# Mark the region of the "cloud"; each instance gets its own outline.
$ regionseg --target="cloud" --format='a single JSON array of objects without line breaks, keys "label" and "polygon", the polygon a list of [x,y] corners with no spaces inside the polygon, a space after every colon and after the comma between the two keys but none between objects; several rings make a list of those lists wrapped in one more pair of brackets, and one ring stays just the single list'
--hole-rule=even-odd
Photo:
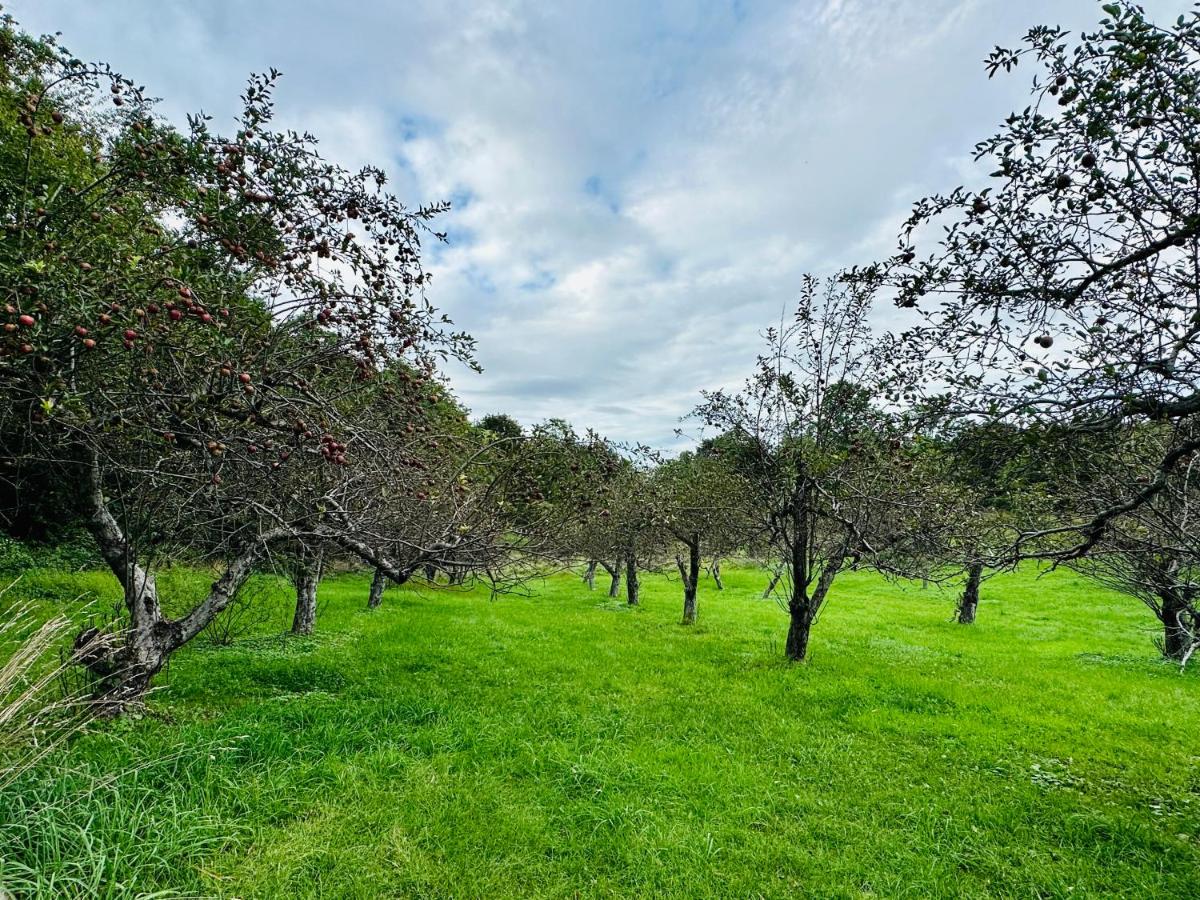
[{"label": "cloud", "polygon": [[[1090,4],[971,0],[807,0],[796,2],[537,3],[527,0],[416,4],[390,0],[334,5],[307,0],[240,2],[17,0],[11,10],[28,28],[59,31],[76,54],[108,60],[165,98],[164,113],[178,119],[197,107],[228,118],[247,72],[274,66],[286,73],[277,98],[282,121],[317,133],[327,155],[351,166],[376,161],[390,172],[396,193],[414,203],[450,198],[456,207],[442,224],[452,242],[429,250],[433,299],[478,338],[484,375],[453,372],[456,391],[478,413],[505,411],[527,422],[554,415],[628,439],[670,446],[676,426],[704,389],[738,382],[753,364],[760,333],[791,302],[803,272],[830,272],[887,250],[911,199],[960,182],[963,155],[1023,98],[1029,73],[988,81],[979,62],[996,43],[1012,43],[1030,26],[1056,17],[1069,26],[1088,24],[1097,14]],[[1185,4],[1159,0],[1150,12],[1174,18]]]}]

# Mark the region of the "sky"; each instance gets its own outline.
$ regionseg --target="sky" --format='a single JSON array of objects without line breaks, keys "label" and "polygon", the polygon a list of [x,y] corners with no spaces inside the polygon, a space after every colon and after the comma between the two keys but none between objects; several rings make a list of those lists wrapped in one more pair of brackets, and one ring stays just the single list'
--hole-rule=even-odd
[{"label": "sky", "polygon": [[[764,330],[794,302],[803,273],[827,274],[888,252],[913,200],[977,178],[970,149],[1028,96],[1032,67],[989,81],[981,61],[995,45],[1013,46],[1032,25],[1090,28],[1103,14],[1094,0],[592,0],[341,0],[8,0],[7,9],[30,32],[55,33],[80,58],[106,61],[163,99],[159,112],[179,123],[197,109],[229,122],[248,73],[275,67],[285,74],[276,96],[279,123],[318,135],[325,155],[349,167],[375,163],[390,173],[392,190],[408,204],[450,200],[454,209],[440,222],[449,244],[427,248],[431,300],[478,340],[482,375],[451,369],[454,390],[476,417],[502,411],[527,424],[557,416],[620,440],[674,448],[699,430],[685,418],[706,389],[738,384],[752,369]],[[1164,23],[1189,7],[1189,0],[1153,0],[1143,5]],[[893,313],[881,308],[877,325],[886,329]]]}]

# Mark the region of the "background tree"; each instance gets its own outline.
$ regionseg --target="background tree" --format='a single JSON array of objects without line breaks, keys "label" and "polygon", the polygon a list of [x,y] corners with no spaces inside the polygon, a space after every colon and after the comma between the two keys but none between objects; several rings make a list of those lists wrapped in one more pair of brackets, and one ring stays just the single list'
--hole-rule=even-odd
[{"label": "background tree", "polygon": [[722,434],[734,436],[746,459],[741,468],[751,488],[751,505],[767,546],[768,560],[777,566],[787,587],[788,632],[785,648],[788,657],[799,662],[807,657],[810,633],[837,576],[848,567],[864,564],[886,569],[945,532],[935,489],[915,477],[917,451],[903,420],[885,413],[873,403],[872,387],[877,377],[868,322],[872,293],[868,287],[807,277],[794,318],[767,332],[767,350],[759,358],[756,372],[739,393],[708,392],[696,414]]},{"label": "background tree", "polygon": [[485,416],[478,421],[477,427],[488,431],[500,438],[518,438],[522,436],[523,430],[519,423],[509,415],[501,413],[493,413]]},{"label": "background tree", "polygon": [[955,531],[944,547],[950,555],[944,561],[947,569],[961,568],[965,575],[964,587],[956,607],[956,620],[961,624],[974,624],[983,580],[1009,566],[1008,549],[1014,534],[1041,526],[1051,517],[1049,494],[1058,482],[1051,470],[1044,433],[1037,429],[1023,429],[1004,423],[966,419],[951,423],[947,432],[928,438],[928,447],[939,479],[957,500],[953,524]]},{"label": "background tree", "polygon": [[673,554],[683,587],[683,623],[694,623],[697,616],[697,597],[703,557],[706,553],[714,561],[745,546],[749,540],[753,525],[747,502],[751,494],[750,487],[739,477],[734,468],[719,455],[685,452],[676,458],[662,463],[653,471],[651,489],[666,542],[681,545],[681,551]]}]

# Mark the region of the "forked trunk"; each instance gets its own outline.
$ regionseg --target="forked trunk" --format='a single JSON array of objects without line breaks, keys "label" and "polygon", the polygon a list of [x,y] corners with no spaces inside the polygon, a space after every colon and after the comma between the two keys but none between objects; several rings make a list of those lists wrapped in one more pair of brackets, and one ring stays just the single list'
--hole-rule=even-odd
[{"label": "forked trunk", "polygon": [[957,612],[957,622],[964,625],[971,624],[975,622],[979,598],[980,585],[983,571],[982,563],[974,562],[969,565],[967,578],[963,593],[960,599]]},{"label": "forked trunk", "polygon": [[711,567],[711,572],[717,591],[723,591],[724,588],[721,573],[721,564],[719,558],[714,558]]},{"label": "forked trunk", "polygon": [[593,560],[589,560],[582,580],[587,584],[589,592],[595,590],[595,580],[597,565],[597,561]]},{"label": "forked trunk", "polygon": [[640,587],[638,577],[636,557],[632,553],[627,556],[625,561],[626,567],[626,584],[627,604],[631,606],[636,606],[639,602]]},{"label": "forked trunk", "polygon": [[144,617],[138,625],[129,627],[123,634],[101,631],[95,628],[84,629],[75,638],[72,660],[86,668],[94,678],[93,697],[97,714],[104,717],[120,715],[130,704],[138,702],[150,686],[152,680],[164,667],[170,655],[178,646],[178,633],[172,624],[161,620],[156,624],[147,624]]},{"label": "forked trunk", "polygon": [[176,619],[167,618],[161,609],[154,575],[141,566],[120,525],[107,508],[98,461],[93,459],[85,471],[85,499],[89,505],[88,526],[102,555],[122,587],[128,620],[126,627],[116,632],[86,627],[75,639],[72,660],[87,669],[95,680],[93,692],[98,714],[113,716],[140,699],[173,653],[193,638],[232,602],[267,543],[280,539],[288,533],[283,529],[263,533],[237,556],[211,586],[207,595],[187,613]]},{"label": "forked trunk", "polygon": [[799,549],[794,552],[793,563],[793,594],[788,606],[790,620],[785,648],[786,658],[798,662],[806,660],[812,626],[827,597],[833,582],[846,560],[844,549],[827,559],[810,595],[803,576],[808,572],[808,560]]},{"label": "forked trunk", "polygon": [[372,609],[378,608],[381,604],[387,580],[387,575],[382,568],[377,567],[374,571],[369,593],[368,607]]},{"label": "forked trunk", "polygon": [[622,561],[618,558],[615,564],[611,565],[604,561],[600,561],[600,564],[610,576],[610,583],[608,593],[608,598],[615,598],[619,596],[621,577],[621,569]]}]

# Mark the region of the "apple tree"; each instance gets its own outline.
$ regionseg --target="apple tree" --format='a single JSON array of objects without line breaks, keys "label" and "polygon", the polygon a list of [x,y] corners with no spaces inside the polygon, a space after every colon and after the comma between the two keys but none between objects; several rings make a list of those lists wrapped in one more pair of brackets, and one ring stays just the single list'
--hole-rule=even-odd
[{"label": "apple tree", "polygon": [[1171,491],[1200,442],[1194,425],[1200,410],[1200,102],[1200,12],[1194,9],[1168,24],[1155,23],[1134,3],[1118,0],[1102,7],[1104,15],[1095,30],[1076,35],[1046,25],[1031,29],[1018,49],[997,48],[987,62],[990,76],[1034,65],[1031,102],[974,147],[980,175],[974,185],[923,199],[911,211],[893,258],[857,273],[869,281],[883,276],[895,290],[897,304],[917,315],[916,325],[893,348],[914,395],[947,390],[950,414],[1024,426],[1062,427],[1081,433],[1134,432],[1147,422],[1156,425],[1155,456],[1128,470],[1124,490],[1095,496],[1077,494],[1051,524],[1032,528],[1012,541],[1014,556],[1066,561],[1080,558],[1102,543],[1119,519]]},{"label": "apple tree", "polygon": [[867,320],[874,292],[867,286],[805,277],[795,315],[766,333],[767,348],[759,357],[755,371],[740,391],[707,392],[695,415],[741,449],[739,473],[750,486],[749,507],[771,563],[782,575],[789,623],[785,648],[788,659],[800,661],[807,657],[811,631],[838,575],[854,566],[871,566],[884,571],[901,571],[909,560],[915,569],[937,554],[933,544],[949,533],[937,485],[920,476],[921,447],[906,419],[883,410],[876,401],[881,377]]},{"label": "apple tree", "polygon": [[[350,172],[320,158],[313,136],[271,128],[276,73],[250,78],[234,132],[220,135],[199,115],[180,130],[159,119],[139,88],[106,66],[81,63],[51,40],[31,38],[9,21],[0,30],[0,364],[1,476],[14,486],[35,477],[64,483],[122,588],[127,622],[118,630],[80,634],[78,657],[96,677],[98,694],[113,711],[141,694],[169,657],[221,613],[272,545],[326,539],[357,553],[363,543],[356,529],[373,521],[390,491],[388,447],[365,427],[357,394],[394,360],[405,359],[418,378],[430,378],[442,357],[471,358],[471,340],[452,328],[427,299],[419,252],[442,205],[411,210],[385,190],[386,178],[378,168]],[[166,614],[153,567],[182,548],[198,552],[218,569],[209,594],[189,609]],[[424,411],[398,404],[392,415],[419,423]]]}]

